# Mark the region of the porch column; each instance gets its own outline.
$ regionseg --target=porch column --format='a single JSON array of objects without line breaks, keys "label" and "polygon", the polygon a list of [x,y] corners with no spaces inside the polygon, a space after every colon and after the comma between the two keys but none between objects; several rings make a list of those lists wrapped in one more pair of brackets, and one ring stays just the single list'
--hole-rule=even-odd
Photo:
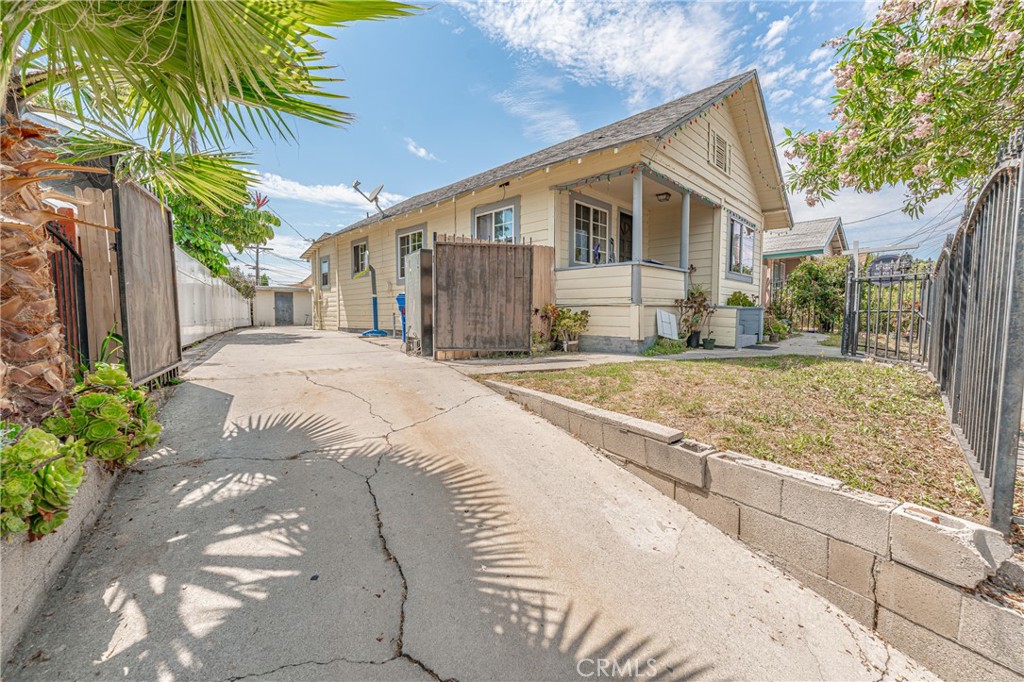
[{"label": "porch column", "polygon": [[638,169],[633,173],[632,184],[632,209],[633,217],[632,255],[634,264],[631,268],[631,303],[636,304],[642,303],[642,292],[641,269],[637,265],[643,261],[643,202],[642,198],[643,180],[642,170]]},{"label": "porch column", "polygon": [[679,267],[684,270],[684,296],[687,294],[689,281],[689,243],[690,221],[690,211],[691,193],[685,190],[682,194],[680,245],[680,263]]},{"label": "porch column", "polygon": [[643,183],[643,174],[638,168],[632,178],[632,204],[633,236],[632,253],[634,262],[643,262],[643,199],[642,195]]}]

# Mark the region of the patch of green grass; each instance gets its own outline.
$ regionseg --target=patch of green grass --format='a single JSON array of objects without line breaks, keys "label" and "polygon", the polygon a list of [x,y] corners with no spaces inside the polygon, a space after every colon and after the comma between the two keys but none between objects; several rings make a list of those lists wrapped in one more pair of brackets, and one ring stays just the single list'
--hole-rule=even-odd
[{"label": "patch of green grass", "polygon": [[984,504],[958,445],[949,436],[948,422],[936,387],[924,374],[908,366],[853,362],[843,359],[806,356],[773,356],[769,357],[616,363],[558,372],[507,375],[504,380],[678,428],[692,439],[837,479],[851,487],[926,505],[968,518],[984,518]]},{"label": "patch of green grass", "polygon": [[685,352],[687,349],[684,341],[664,338],[658,338],[653,345],[641,352],[641,355],[648,357],[677,354]]},{"label": "patch of green grass", "polygon": [[819,344],[824,346],[835,347],[840,347],[841,345],[842,338],[841,334],[829,334],[823,339],[819,340]]}]

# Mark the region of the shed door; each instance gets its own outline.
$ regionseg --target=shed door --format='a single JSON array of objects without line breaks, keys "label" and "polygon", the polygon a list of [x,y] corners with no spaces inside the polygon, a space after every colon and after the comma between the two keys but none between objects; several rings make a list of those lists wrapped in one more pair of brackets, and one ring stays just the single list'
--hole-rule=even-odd
[{"label": "shed door", "polygon": [[275,292],[275,326],[288,325],[292,325],[294,320],[293,305],[293,292]]}]

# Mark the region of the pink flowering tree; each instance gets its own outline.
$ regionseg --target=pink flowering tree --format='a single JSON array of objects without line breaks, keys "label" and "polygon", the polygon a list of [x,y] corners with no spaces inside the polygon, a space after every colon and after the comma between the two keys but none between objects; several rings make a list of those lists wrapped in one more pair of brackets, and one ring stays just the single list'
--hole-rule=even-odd
[{"label": "pink flowering tree", "polygon": [[902,183],[906,188],[904,211],[917,216],[928,201],[961,187],[974,186],[989,173],[999,145],[1024,123],[1024,5],[1021,0],[885,0],[872,24],[854,29],[832,42],[839,58],[834,70],[836,92],[832,117],[838,123],[834,130],[787,132],[785,156],[790,160],[790,187],[803,192],[809,205],[831,198],[844,186],[867,192]]}]

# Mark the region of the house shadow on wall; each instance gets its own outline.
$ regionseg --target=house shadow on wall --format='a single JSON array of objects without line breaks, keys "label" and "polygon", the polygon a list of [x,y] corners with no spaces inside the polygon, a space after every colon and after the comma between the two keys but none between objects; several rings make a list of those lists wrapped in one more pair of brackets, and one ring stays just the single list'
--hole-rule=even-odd
[{"label": "house shadow on wall", "polygon": [[384,439],[359,440],[342,424],[324,417],[285,412],[227,420],[232,396],[194,383],[179,387],[163,443],[127,475],[106,514],[86,542],[62,589],[54,591],[5,670],[5,677],[27,680],[94,679],[227,680],[266,673],[273,679],[325,679],[352,678],[573,679],[596,668],[600,659],[619,662],[619,675],[681,681],[710,671],[675,655],[662,636],[615,623],[614,617],[569,601],[531,560],[527,541],[513,521],[501,489],[480,472],[450,458],[390,444]]}]

